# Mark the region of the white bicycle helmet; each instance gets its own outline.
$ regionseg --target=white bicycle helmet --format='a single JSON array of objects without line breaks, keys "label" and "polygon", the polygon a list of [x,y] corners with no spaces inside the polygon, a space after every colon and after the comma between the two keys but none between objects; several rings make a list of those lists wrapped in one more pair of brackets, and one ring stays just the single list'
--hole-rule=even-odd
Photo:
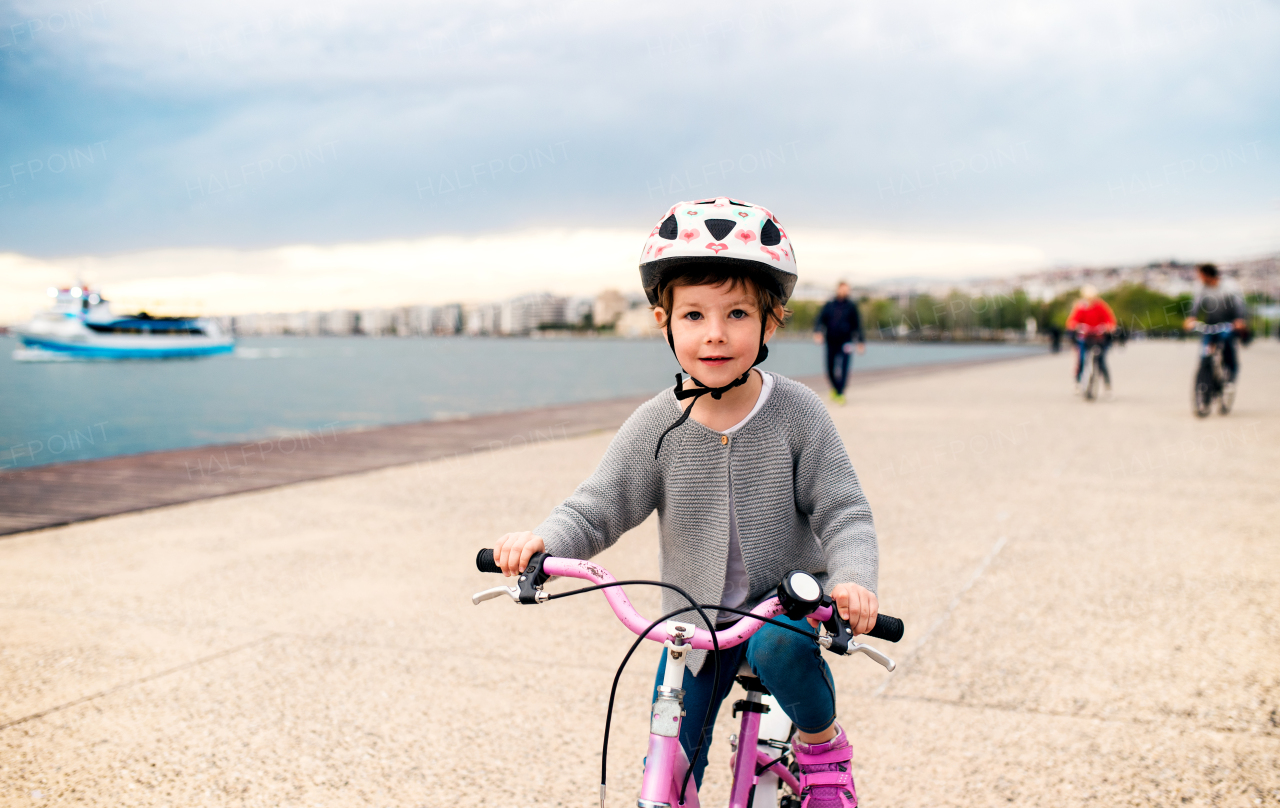
[{"label": "white bicycle helmet", "polygon": [[772,212],[765,208],[738,200],[722,197],[713,199],[676,203],[652,230],[644,246],[640,261],[642,284],[651,305],[657,305],[659,285],[679,266],[694,262],[711,261],[742,264],[744,269],[776,281],[783,304],[789,299],[797,280],[795,253],[784,230]]}]

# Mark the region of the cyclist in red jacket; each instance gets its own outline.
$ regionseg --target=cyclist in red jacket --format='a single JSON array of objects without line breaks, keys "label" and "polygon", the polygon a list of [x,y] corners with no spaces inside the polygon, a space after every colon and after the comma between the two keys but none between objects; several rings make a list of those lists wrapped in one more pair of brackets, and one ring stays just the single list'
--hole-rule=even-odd
[{"label": "cyclist in red jacket", "polygon": [[1086,353],[1090,344],[1098,343],[1101,351],[1099,365],[1107,391],[1111,388],[1109,373],[1105,359],[1110,343],[1110,335],[1116,329],[1117,321],[1113,311],[1107,303],[1099,297],[1097,289],[1091,285],[1084,285],[1081,290],[1081,297],[1074,305],[1066,321],[1066,329],[1074,333],[1078,349],[1075,373],[1075,381],[1078,389],[1082,378]]}]

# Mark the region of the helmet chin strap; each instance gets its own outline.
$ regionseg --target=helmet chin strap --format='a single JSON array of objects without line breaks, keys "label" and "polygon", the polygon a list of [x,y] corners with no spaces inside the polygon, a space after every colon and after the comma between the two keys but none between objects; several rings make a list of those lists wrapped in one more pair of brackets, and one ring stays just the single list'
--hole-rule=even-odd
[{"label": "helmet chin strap", "polygon": [[[709,394],[714,400],[720,400],[725,393],[732,389],[745,384],[750,377],[751,368],[730,383],[720,387],[710,388],[689,374],[689,378],[699,387],[691,389],[683,389],[683,380],[681,371],[675,374],[675,396],[679,402],[691,398],[696,399],[684,411],[678,420],[665,430],[660,437],[655,450],[655,460],[657,459],[664,439],[672,431],[685,423],[689,419],[697,398]],[[767,315],[762,315],[762,321],[758,354],[751,367],[754,367],[767,359],[769,349],[765,343],[765,334]],[[667,317],[666,330],[668,342],[675,355],[675,350],[670,318]]]}]

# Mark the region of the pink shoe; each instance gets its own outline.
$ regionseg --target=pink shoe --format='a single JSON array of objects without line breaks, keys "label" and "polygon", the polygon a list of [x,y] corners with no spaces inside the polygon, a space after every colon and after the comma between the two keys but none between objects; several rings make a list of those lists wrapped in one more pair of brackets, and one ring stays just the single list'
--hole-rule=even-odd
[{"label": "pink shoe", "polygon": [[793,752],[800,774],[802,808],[856,808],[858,803],[851,771],[852,750],[845,733],[841,727],[836,737],[825,743],[809,745],[798,741],[793,742]]}]

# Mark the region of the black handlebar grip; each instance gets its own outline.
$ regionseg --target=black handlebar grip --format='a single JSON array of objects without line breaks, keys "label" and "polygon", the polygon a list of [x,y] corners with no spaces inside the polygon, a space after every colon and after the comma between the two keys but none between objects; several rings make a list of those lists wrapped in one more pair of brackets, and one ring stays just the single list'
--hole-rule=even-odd
[{"label": "black handlebar grip", "polygon": [[896,643],[903,638],[905,628],[903,621],[895,617],[879,613],[875,627],[869,632],[867,636]]},{"label": "black handlebar grip", "polygon": [[477,569],[481,572],[492,573],[502,573],[501,568],[494,562],[494,550],[486,548],[480,550],[477,555],[476,562]]}]

